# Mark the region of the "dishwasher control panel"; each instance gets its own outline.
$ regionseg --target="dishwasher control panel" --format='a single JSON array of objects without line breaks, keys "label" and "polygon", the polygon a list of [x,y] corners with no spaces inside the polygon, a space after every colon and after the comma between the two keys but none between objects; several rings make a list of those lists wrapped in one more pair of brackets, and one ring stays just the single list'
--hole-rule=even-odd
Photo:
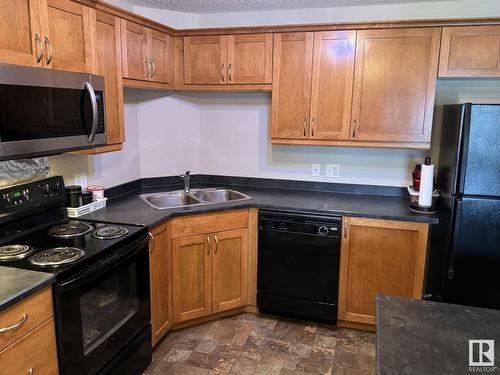
[{"label": "dishwasher control panel", "polygon": [[341,218],[337,217],[330,217],[310,215],[301,215],[300,217],[288,214],[286,216],[272,213],[274,214],[265,214],[260,216],[259,225],[259,230],[280,231],[333,237],[340,237],[341,227]]}]

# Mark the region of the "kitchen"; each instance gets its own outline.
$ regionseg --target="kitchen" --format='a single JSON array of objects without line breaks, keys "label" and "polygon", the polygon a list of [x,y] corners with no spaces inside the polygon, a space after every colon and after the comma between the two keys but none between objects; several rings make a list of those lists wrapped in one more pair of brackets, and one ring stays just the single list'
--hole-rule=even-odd
[{"label": "kitchen", "polygon": [[[499,351],[494,349],[494,339],[500,339],[498,290],[499,196],[498,134],[500,93],[500,8],[497,1],[339,2],[255,2],[40,0],[7,1],[0,15],[5,31],[0,38],[1,111],[0,116],[1,236],[0,373],[85,374],[253,373],[258,374],[327,373],[432,374],[498,371]],[[410,211],[409,186],[423,184],[412,208],[423,212]],[[441,196],[433,198],[434,186]]]}]

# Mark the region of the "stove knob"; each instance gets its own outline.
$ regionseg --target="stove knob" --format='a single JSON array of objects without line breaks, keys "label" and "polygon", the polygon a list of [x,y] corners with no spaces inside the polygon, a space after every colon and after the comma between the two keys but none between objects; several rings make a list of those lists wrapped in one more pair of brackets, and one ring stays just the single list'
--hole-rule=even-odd
[{"label": "stove knob", "polygon": [[56,194],[59,193],[60,189],[60,187],[59,183],[55,183],[51,184],[51,192]]},{"label": "stove knob", "polygon": [[318,233],[321,234],[325,235],[328,234],[329,230],[329,228],[325,226],[320,226],[318,229]]},{"label": "stove knob", "polygon": [[41,186],[41,190],[44,195],[46,195],[50,194],[50,188],[49,184],[44,184]]}]

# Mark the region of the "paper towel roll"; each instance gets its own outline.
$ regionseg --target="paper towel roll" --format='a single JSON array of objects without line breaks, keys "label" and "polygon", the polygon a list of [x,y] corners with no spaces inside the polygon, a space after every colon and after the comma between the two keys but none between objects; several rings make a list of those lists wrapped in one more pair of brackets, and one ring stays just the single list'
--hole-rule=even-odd
[{"label": "paper towel roll", "polygon": [[434,172],[434,164],[422,164],[421,177],[418,202],[419,206],[428,207],[432,205],[433,182]]}]

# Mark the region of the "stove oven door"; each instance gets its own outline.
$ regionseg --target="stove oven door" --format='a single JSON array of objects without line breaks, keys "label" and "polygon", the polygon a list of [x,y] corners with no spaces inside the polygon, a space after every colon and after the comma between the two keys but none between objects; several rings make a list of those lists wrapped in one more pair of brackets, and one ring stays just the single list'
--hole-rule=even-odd
[{"label": "stove oven door", "polygon": [[72,279],[55,286],[54,289],[59,359],[61,374],[95,374],[126,349],[128,343],[149,325],[150,317],[149,270],[149,260],[148,243],[147,238],[133,244],[77,275]]}]

